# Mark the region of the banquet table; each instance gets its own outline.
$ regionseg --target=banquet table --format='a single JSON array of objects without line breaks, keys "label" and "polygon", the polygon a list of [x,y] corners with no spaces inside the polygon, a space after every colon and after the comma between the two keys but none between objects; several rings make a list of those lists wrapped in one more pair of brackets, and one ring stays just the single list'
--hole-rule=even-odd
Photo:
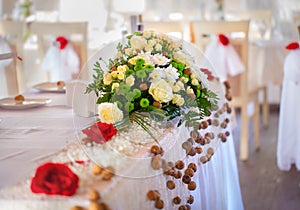
[{"label": "banquet table", "polygon": [[[70,197],[33,194],[30,190],[30,180],[37,166],[48,161],[55,160],[63,154],[68,153],[66,148],[75,147],[78,137],[76,126],[86,122],[86,118],[77,116],[71,107],[67,105],[67,97],[65,93],[45,93],[31,90],[23,95],[29,97],[49,98],[53,101],[47,105],[35,108],[23,110],[12,110],[0,109],[0,166],[1,170],[0,189],[0,207],[7,210],[12,209],[67,209],[75,205],[89,205],[86,196],[87,190],[91,187],[97,187],[103,199],[111,209],[155,209],[153,202],[148,200],[146,196],[147,192],[152,189],[158,189],[165,202],[165,209],[175,209],[179,208],[172,203],[172,198],[179,194],[183,199],[188,193],[181,182],[177,191],[166,190],[166,183],[168,179],[162,174],[140,178],[134,178],[120,175],[116,175],[111,181],[101,181],[93,182],[91,176],[84,176],[85,172],[78,169],[80,180],[80,187],[74,196]],[[194,196],[194,203],[191,205],[192,209],[219,209],[242,210],[243,204],[239,181],[233,138],[230,134],[226,143],[220,143],[210,161],[202,165],[196,157],[188,157],[183,161],[190,161],[194,159],[198,166],[197,175],[193,178],[198,187],[190,193]],[[180,140],[181,136],[175,130],[175,134]],[[74,123],[75,118],[78,124]]]}]

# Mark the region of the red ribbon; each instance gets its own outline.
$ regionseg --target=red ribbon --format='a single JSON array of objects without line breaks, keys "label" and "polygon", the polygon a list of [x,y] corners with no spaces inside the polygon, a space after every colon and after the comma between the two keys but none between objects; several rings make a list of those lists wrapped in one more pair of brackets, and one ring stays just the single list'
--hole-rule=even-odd
[{"label": "red ribbon", "polygon": [[218,34],[218,37],[219,41],[223,46],[227,46],[228,45],[230,41],[229,41],[228,37],[223,34]]},{"label": "red ribbon", "polygon": [[56,42],[60,43],[60,47],[59,45],[61,51],[62,50],[66,47],[67,43],[68,45],[68,40],[63,36],[59,36],[56,38]]},{"label": "red ribbon", "polygon": [[286,46],[285,49],[290,50],[294,50],[299,48],[299,43],[297,42],[292,42]]}]

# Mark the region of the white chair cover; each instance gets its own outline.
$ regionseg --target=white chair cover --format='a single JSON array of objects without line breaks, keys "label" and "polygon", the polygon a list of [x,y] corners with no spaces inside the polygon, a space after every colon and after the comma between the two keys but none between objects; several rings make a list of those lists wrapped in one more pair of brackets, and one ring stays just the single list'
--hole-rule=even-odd
[{"label": "white chair cover", "polygon": [[292,164],[295,163],[298,170],[300,170],[300,116],[299,103],[300,105],[300,59],[299,61],[300,53],[299,47],[298,49],[291,51],[286,57],[284,65],[284,75],[280,107],[279,126],[278,136],[277,155],[277,164],[280,170],[286,171],[290,170]]},{"label": "white chair cover", "polygon": [[[226,46],[222,45],[218,40],[216,36],[212,37],[211,41],[207,46],[205,50],[205,55],[210,63],[208,66],[212,64],[214,68],[216,75],[214,75],[219,77],[221,82],[225,81],[226,80],[228,75],[233,76],[235,76],[245,71],[245,67],[239,56],[236,51],[230,43]],[[205,61],[204,64],[205,66]]]},{"label": "white chair cover", "polygon": [[73,48],[69,43],[64,49],[60,50],[59,47],[55,44],[51,45],[45,55],[42,65],[42,70],[50,72],[50,81],[52,82],[63,81],[67,81],[72,79],[72,74],[75,74],[79,72],[80,68],[80,60],[78,55],[74,50]]}]

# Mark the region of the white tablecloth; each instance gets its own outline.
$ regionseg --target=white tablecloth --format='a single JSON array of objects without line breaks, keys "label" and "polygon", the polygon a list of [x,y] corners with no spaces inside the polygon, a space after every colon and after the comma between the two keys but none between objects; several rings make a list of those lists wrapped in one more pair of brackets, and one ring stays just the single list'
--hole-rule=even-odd
[{"label": "white tablecloth", "polygon": [[[0,188],[0,203],[1,207],[5,206],[12,203],[20,209],[23,207],[19,200],[32,204],[36,201],[41,201],[37,195],[27,197],[22,194],[14,194],[10,196],[11,189],[15,187],[21,181],[33,175],[35,169],[43,160],[73,142],[77,139],[74,129],[72,109],[66,106],[66,98],[65,94],[50,94],[32,92],[25,95],[25,97],[45,97],[53,99],[52,103],[46,106],[27,110],[8,110],[0,109],[0,140],[1,144],[0,151],[0,165],[1,171]],[[200,209],[213,210],[217,209],[242,210],[243,206],[242,198],[240,190],[237,165],[234,148],[234,143],[231,135],[226,143],[221,143],[211,161],[206,164],[200,166],[197,181],[197,190],[192,193],[195,197],[195,202],[192,206],[192,209]],[[150,185],[140,188],[144,190],[151,187],[151,180],[137,180],[125,178],[118,188],[123,186],[122,193],[130,185],[137,185],[141,183]],[[82,198],[86,199],[85,195],[70,199],[69,207],[76,202],[80,204]],[[25,194],[30,194],[30,190],[27,188]],[[43,209],[50,209],[45,204]],[[149,208],[154,208],[148,202]],[[165,179],[156,178],[165,182]],[[141,193],[137,189],[135,193]],[[116,189],[116,193],[121,192]],[[107,196],[108,202],[111,200]],[[43,203],[47,202],[42,199]]]}]

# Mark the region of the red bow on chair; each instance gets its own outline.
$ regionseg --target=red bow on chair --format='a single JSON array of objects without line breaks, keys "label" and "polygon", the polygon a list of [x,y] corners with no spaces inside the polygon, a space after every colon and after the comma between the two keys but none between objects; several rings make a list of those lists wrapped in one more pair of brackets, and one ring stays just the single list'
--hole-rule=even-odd
[{"label": "red bow on chair", "polygon": [[290,50],[294,50],[299,48],[299,43],[297,42],[292,42],[286,46],[285,49]]},{"label": "red bow on chair", "polygon": [[68,40],[66,38],[62,36],[59,36],[56,38],[56,42],[60,43],[59,49],[60,48],[62,50],[65,48],[68,43]]},{"label": "red bow on chair", "polygon": [[218,34],[219,41],[223,46],[227,46],[228,45],[230,41],[229,41],[228,37],[223,34]]}]

